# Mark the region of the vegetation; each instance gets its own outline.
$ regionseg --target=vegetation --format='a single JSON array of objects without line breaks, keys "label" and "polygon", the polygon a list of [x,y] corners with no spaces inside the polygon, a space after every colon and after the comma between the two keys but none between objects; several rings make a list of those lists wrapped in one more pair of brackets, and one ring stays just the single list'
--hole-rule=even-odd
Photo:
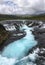
[{"label": "vegetation", "polygon": [[12,20],[19,19],[23,19],[34,20],[45,20],[45,15],[44,14],[42,15],[33,16],[27,15],[23,16],[25,15],[6,15],[0,14],[0,21],[3,20]]}]

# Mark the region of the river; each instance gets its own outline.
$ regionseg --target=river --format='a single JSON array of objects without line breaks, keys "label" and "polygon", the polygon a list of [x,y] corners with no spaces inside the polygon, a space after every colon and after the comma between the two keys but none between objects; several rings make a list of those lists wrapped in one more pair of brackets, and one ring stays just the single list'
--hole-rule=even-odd
[{"label": "river", "polygon": [[[23,30],[24,29],[26,33],[26,36],[19,40],[13,42],[5,47],[0,55],[0,65],[14,65],[16,61],[21,59],[26,56],[30,49],[34,47],[36,44],[37,46],[37,41],[35,40],[34,35],[33,35],[31,30],[33,30],[33,28],[30,28],[25,25],[22,25],[24,26],[20,29]],[[22,65],[23,65],[23,64],[22,63]]]}]

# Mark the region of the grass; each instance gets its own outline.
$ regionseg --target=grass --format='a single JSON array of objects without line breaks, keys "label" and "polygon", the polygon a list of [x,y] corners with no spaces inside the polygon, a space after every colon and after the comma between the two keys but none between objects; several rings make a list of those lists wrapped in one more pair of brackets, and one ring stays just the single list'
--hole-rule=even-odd
[{"label": "grass", "polygon": [[28,16],[25,16],[21,15],[23,16],[19,15],[6,15],[0,14],[0,21],[5,20],[12,20],[19,19],[23,19],[34,20],[45,20],[45,15],[41,15],[35,16],[30,16],[26,15]]}]

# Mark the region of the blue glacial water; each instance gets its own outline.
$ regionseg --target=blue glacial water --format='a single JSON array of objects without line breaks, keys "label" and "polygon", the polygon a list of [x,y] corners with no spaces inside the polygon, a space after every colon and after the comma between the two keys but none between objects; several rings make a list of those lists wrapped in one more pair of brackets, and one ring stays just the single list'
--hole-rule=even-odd
[{"label": "blue glacial water", "polygon": [[31,31],[29,31],[33,28],[28,28],[25,24],[22,28],[23,30],[24,28],[26,32],[26,36],[23,38],[10,44],[6,47],[4,49],[2,53],[3,56],[12,58],[16,57],[14,58],[19,59],[25,56],[31,48],[35,46],[37,43],[34,38],[34,36],[33,36]]},{"label": "blue glacial water", "polygon": [[[22,29],[25,29],[25,32],[26,32],[26,36],[19,40],[15,41],[5,47],[3,50],[3,52],[2,52],[1,56],[3,56],[1,58],[3,57],[9,58],[9,59],[12,58],[12,59],[15,58],[16,60],[18,60],[26,56],[29,50],[35,46],[34,46],[37,45],[37,41],[34,39],[34,36],[31,31],[33,28],[29,28],[26,25],[23,25],[23,27],[21,28],[21,31]],[[4,61],[4,62],[2,62],[2,65],[4,65],[4,62],[7,63],[7,61],[6,62]],[[10,61],[9,64],[6,64],[6,65],[13,65],[13,64],[10,64]],[[1,62],[2,60],[0,59]],[[12,63],[13,61],[11,61]],[[9,60],[8,61],[9,61]]]}]

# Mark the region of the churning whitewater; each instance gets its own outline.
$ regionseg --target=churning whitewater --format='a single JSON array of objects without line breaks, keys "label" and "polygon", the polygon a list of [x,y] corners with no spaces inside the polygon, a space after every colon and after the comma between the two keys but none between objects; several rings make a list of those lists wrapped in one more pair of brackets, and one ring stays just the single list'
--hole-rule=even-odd
[{"label": "churning whitewater", "polygon": [[[37,46],[37,42],[34,38],[34,35],[33,35],[31,30],[33,30],[33,28],[30,28],[25,25],[22,25],[24,26],[20,29],[23,30],[24,29],[26,33],[26,36],[19,40],[13,42],[5,47],[0,55],[0,65],[16,65],[16,63],[18,63],[18,59],[19,60],[25,57],[31,48],[35,46],[36,44]],[[21,65],[21,64],[17,64],[17,65]],[[28,61],[27,60],[27,62],[28,62]]]}]

